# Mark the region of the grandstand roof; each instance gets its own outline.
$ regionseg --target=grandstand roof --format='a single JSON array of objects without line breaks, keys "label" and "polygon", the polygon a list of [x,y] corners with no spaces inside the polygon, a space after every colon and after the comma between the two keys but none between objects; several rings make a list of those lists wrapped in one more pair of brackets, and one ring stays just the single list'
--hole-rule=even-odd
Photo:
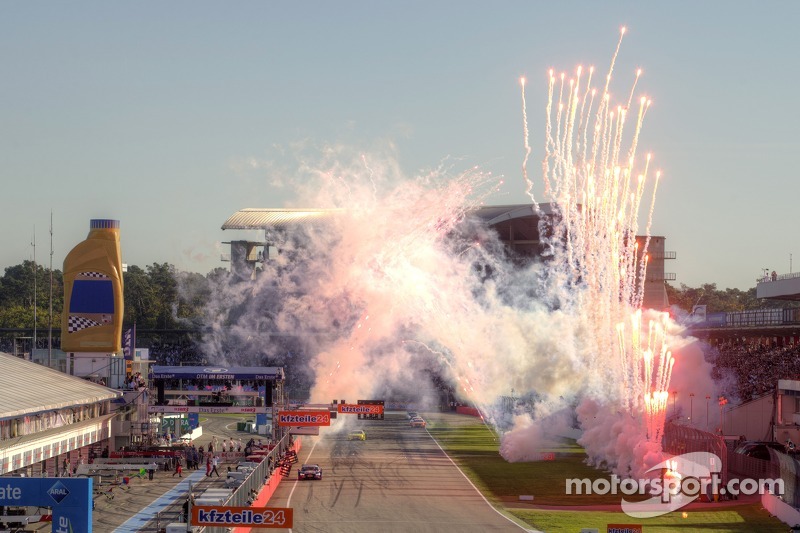
[{"label": "grandstand roof", "polygon": [[13,418],[30,414],[105,401],[121,397],[122,393],[77,377],[66,374],[6,353],[0,352],[0,419]]},{"label": "grandstand roof", "polygon": [[287,227],[301,223],[324,219],[341,210],[337,209],[296,209],[246,208],[236,212],[228,218],[222,226],[222,230],[231,229],[238,229],[243,230],[277,228]]},{"label": "grandstand roof", "polygon": [[773,277],[766,276],[758,281],[756,293],[757,298],[792,301],[800,301],[800,273],[796,272],[785,274],[777,274]]},{"label": "grandstand roof", "polygon": [[[283,228],[298,224],[321,220],[343,211],[342,209],[324,209],[306,208],[298,209],[276,208],[245,208],[234,213],[222,224],[222,229],[254,230],[258,229]],[[483,206],[470,211],[470,213],[482,219],[491,225],[507,220],[531,216],[538,216],[535,206],[531,204],[515,204],[511,205],[491,206]],[[549,214],[551,209],[549,204],[539,204],[539,213]]]},{"label": "grandstand roof", "polygon": [[536,206],[533,204],[514,204],[510,205],[490,206],[483,206],[473,210],[470,213],[484,220],[487,224],[491,226],[503,221],[526,217],[540,216],[542,214],[550,214],[552,211],[550,204],[540,204]]}]

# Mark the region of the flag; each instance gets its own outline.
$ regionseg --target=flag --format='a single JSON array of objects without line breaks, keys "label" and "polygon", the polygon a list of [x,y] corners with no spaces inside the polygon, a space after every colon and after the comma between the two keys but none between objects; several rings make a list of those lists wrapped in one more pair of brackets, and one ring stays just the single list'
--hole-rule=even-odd
[{"label": "flag", "polygon": [[127,330],[123,333],[123,337],[122,341],[124,360],[133,360],[135,351],[135,324],[133,327]]}]

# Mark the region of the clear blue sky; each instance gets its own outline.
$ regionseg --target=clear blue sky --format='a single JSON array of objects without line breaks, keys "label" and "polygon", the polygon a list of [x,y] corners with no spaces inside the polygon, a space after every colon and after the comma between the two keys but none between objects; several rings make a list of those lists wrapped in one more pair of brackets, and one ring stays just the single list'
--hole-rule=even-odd
[{"label": "clear blue sky", "polygon": [[120,219],[124,262],[141,266],[169,261],[180,269],[204,273],[219,265],[220,242],[244,236],[219,230],[228,216],[243,207],[279,207],[297,199],[290,188],[278,186],[269,169],[284,147],[300,142],[343,143],[367,150],[377,142],[394,143],[399,164],[411,174],[450,158],[465,169],[475,165],[506,179],[490,204],[526,202],[520,170],[523,154],[519,77],[526,76],[534,178],[543,152],[546,73],[550,67],[571,72],[580,63],[606,70],[622,25],[628,28],[614,75],[629,80],[637,67],[644,71],[637,90],[652,98],[640,143],[663,172],[652,233],[665,236],[668,250],[678,253],[665,269],[690,287],[713,282],[720,288],[751,288],[764,268],[783,273],[800,270],[797,203],[799,189],[796,156],[800,151],[797,99],[800,2],[626,2],[456,1],[344,2],[37,2],[7,1],[0,4],[0,167],[2,181],[0,269],[30,259],[35,225],[38,261],[48,262],[50,212],[54,218],[54,266],[59,269],[67,252],[87,235],[90,218]]}]

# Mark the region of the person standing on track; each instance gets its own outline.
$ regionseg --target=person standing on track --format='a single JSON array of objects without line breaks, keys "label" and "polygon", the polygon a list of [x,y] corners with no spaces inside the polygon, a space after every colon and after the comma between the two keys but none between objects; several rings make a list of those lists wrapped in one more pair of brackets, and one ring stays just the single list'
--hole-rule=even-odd
[{"label": "person standing on track", "polygon": [[183,462],[182,458],[179,454],[176,459],[176,463],[175,470],[173,474],[173,478],[177,473],[179,477],[182,477],[182,462]]},{"label": "person standing on track", "polygon": [[[218,466],[219,460],[218,456],[215,455],[212,459],[212,468],[211,473],[215,473],[219,478],[220,476],[217,468]],[[212,474],[208,474],[209,476]]]}]

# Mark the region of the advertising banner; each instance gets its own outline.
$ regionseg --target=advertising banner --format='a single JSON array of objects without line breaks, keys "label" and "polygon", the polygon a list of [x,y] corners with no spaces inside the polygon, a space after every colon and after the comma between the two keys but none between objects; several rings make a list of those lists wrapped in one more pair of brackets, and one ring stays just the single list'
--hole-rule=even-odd
[{"label": "advertising banner", "polygon": [[193,406],[171,405],[152,405],[148,407],[148,413],[225,413],[248,414],[267,413],[272,409],[268,407],[242,406]]},{"label": "advertising banner", "polygon": [[218,506],[199,505],[192,508],[191,525],[204,526],[210,526],[222,528],[240,527],[259,528],[293,528],[293,508],[265,508]]},{"label": "advertising banner", "polygon": [[640,524],[607,524],[607,533],[643,533],[643,526]]},{"label": "advertising banner", "polygon": [[92,478],[28,478],[4,477],[0,483],[0,507],[19,506],[52,507],[52,529],[53,533],[81,532],[92,533]]},{"label": "advertising banner", "polygon": [[297,427],[304,426],[330,426],[330,411],[320,411],[299,410],[295,411],[282,411],[278,413],[278,426],[293,426]]},{"label": "advertising banner", "polygon": [[384,413],[384,406],[379,404],[337,404],[337,412],[343,414],[368,414],[379,415]]}]

